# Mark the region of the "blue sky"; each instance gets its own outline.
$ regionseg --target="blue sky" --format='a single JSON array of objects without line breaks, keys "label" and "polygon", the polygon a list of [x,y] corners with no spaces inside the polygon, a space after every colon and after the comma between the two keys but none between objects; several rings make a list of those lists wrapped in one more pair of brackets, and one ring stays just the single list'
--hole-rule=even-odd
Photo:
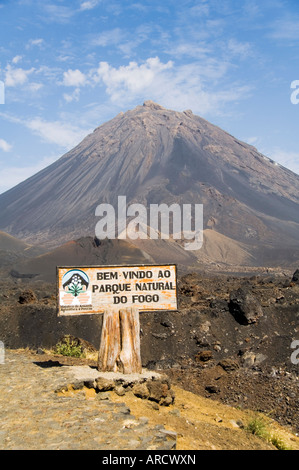
[{"label": "blue sky", "polygon": [[81,141],[88,133],[120,112],[131,109],[149,99],[153,100],[170,109],[181,111],[189,109],[242,140],[254,145],[261,152],[299,174],[298,126],[299,122],[299,48],[299,0],[171,0],[71,0],[0,0],[0,83],[4,84],[5,103],[0,102],[0,192],[7,190],[54,161]]}]

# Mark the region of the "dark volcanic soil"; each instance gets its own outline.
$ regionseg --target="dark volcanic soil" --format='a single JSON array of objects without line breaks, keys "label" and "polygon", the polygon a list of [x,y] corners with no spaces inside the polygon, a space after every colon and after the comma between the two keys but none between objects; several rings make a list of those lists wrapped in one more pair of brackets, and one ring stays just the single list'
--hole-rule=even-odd
[{"label": "dark volcanic soil", "polygon": [[[224,275],[215,277],[192,273],[179,278],[179,308],[177,312],[142,313],[140,317],[141,327],[141,351],[143,366],[152,369],[163,369],[171,378],[173,382],[192,392],[236,406],[265,412],[282,424],[290,426],[294,432],[299,432],[299,381],[298,377],[299,365],[292,363],[291,356],[294,351],[291,347],[292,342],[299,339],[299,283],[292,280],[292,276],[279,275],[261,275],[250,277],[228,277]],[[51,348],[67,333],[91,342],[98,350],[100,339],[102,320],[101,316],[56,317],[56,287],[52,284],[36,283],[20,279],[15,281],[3,282],[0,294],[0,338],[7,348]],[[229,299],[236,298],[247,298],[255,309],[248,313],[248,305],[242,305],[245,314],[236,315],[236,307]],[[243,288],[243,296],[231,295],[239,289]]]}]

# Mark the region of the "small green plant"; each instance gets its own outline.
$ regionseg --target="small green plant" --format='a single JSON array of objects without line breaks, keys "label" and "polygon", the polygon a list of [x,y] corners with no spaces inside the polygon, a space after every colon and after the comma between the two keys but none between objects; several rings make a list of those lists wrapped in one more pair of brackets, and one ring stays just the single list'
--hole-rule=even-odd
[{"label": "small green plant", "polygon": [[291,447],[288,446],[281,437],[275,434],[271,435],[271,443],[279,450],[289,451],[292,450]]},{"label": "small green plant", "polygon": [[257,416],[251,419],[245,429],[252,434],[264,439],[267,439],[268,435],[267,425],[266,424],[263,418]]},{"label": "small green plant", "polygon": [[56,345],[55,350],[56,353],[64,356],[75,357],[83,357],[84,353],[82,348],[80,344],[69,336],[66,336]]},{"label": "small green plant", "polygon": [[271,433],[265,420],[263,417],[256,416],[250,420],[245,429],[249,432],[265,440],[270,443],[279,450],[291,450],[291,449],[278,434],[273,434]]}]

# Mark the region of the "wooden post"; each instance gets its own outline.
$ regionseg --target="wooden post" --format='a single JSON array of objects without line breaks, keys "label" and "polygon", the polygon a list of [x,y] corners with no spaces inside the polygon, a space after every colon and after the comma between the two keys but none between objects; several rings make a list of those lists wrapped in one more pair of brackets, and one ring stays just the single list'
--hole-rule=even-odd
[{"label": "wooden post", "polygon": [[142,373],[142,367],[140,349],[140,328],[139,313],[138,309],[129,308],[119,310],[109,309],[105,311],[103,321],[100,349],[99,348],[98,370],[105,371],[121,372],[125,374],[136,373]]},{"label": "wooden post", "polygon": [[121,345],[121,349],[119,359],[119,369],[123,374],[138,373],[142,373],[142,368],[140,350],[140,326],[139,313],[138,309],[129,308],[127,309],[121,309],[120,312]]},{"label": "wooden post", "polygon": [[117,371],[117,362],[120,352],[120,333],[119,314],[118,310],[108,309],[104,312],[102,328],[101,340],[98,359],[98,369],[102,371]]}]

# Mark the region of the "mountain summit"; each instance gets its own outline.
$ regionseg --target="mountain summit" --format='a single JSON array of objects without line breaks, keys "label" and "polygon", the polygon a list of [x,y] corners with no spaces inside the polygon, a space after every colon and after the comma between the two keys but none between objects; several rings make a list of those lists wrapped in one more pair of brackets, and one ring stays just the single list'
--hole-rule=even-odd
[{"label": "mountain summit", "polygon": [[148,206],[152,204],[203,204],[204,216],[205,240],[210,249],[217,239],[217,250],[224,246],[229,252],[229,240],[247,253],[246,263],[269,263],[294,262],[299,259],[298,239],[299,231],[299,176],[288,170],[261,154],[253,147],[239,140],[190,111],[178,112],[166,109],[151,101],[146,101],[144,105],[118,115],[113,119],[97,128],[77,146],[45,169],[0,196],[0,229],[29,242],[60,244],[71,239],[87,236],[94,236],[96,223],[95,208],[102,203],[110,203],[116,206],[119,195],[126,196],[128,205],[137,202]]}]

